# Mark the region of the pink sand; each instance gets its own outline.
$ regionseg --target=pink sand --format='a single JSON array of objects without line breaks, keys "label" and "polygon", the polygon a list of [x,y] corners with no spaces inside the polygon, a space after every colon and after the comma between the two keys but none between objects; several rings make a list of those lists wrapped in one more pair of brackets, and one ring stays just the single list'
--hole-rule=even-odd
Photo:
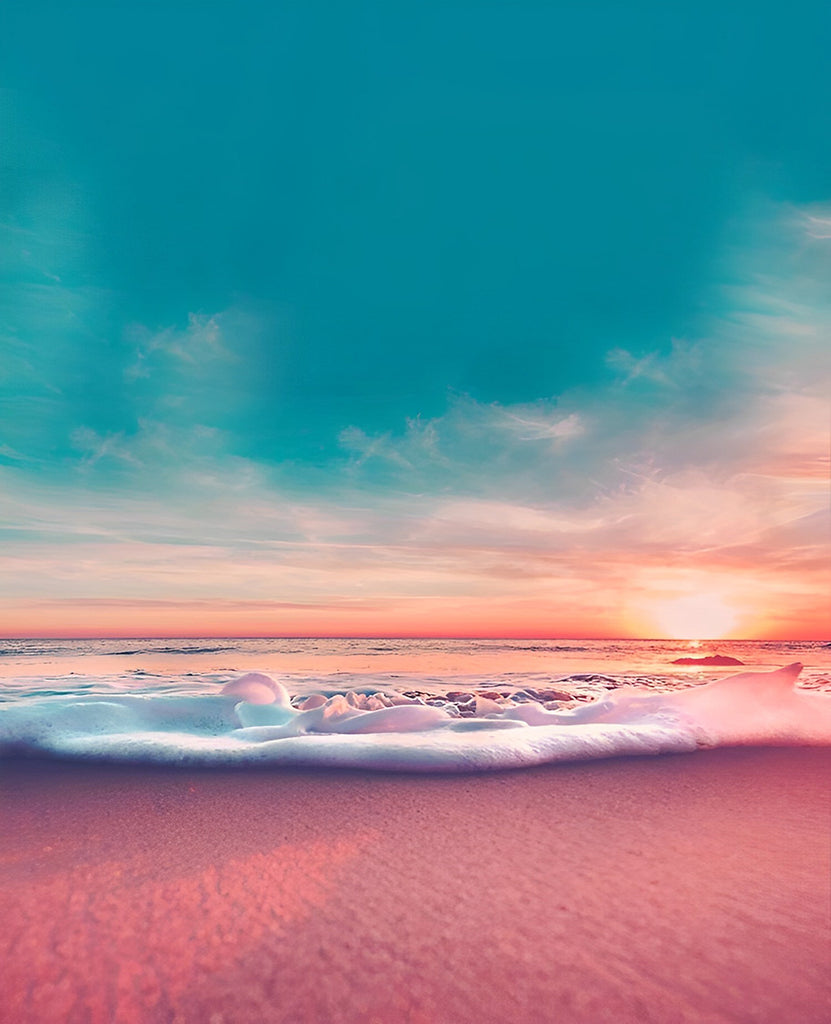
[{"label": "pink sand", "polygon": [[0,1020],[5,1024],[244,1024],[248,1022],[472,1024],[476,1022],[656,1022],[818,1024],[830,1016],[831,749],[726,750],[672,757],[618,760],[467,777],[421,777],[329,772],[149,770],[38,763],[5,763],[2,770],[2,859],[4,882],[0,915]]}]

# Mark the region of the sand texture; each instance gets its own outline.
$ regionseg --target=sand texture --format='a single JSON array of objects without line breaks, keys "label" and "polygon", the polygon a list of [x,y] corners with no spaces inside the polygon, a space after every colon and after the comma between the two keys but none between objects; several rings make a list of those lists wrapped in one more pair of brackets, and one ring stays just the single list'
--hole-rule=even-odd
[{"label": "sand texture", "polygon": [[245,1024],[249,1022],[466,1024],[476,1022],[601,1022],[818,1024],[831,1016],[831,748],[723,750],[659,758],[633,758],[461,777],[294,771],[154,770],[39,762],[4,762],[2,772],[2,906],[0,912],[0,1018],[4,1024]]}]

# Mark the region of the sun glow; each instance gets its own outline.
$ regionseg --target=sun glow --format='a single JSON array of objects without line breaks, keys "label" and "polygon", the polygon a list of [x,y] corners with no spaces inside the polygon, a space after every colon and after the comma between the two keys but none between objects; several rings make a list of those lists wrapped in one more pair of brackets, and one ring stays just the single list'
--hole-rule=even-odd
[{"label": "sun glow", "polygon": [[654,617],[662,633],[671,639],[720,639],[725,637],[736,624],[737,616],[735,610],[718,597],[704,594],[680,598],[663,604],[655,610]]}]

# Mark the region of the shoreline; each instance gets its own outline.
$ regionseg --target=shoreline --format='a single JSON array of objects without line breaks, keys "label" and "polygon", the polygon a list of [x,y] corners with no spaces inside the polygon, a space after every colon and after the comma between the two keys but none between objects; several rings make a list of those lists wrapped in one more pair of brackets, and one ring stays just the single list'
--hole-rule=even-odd
[{"label": "shoreline", "polygon": [[831,864],[831,747],[730,748],[687,754],[612,759],[472,775],[418,775],[350,770],[146,768],[36,760],[2,761],[2,906],[0,1018],[26,1024],[52,1021],[236,1024],[301,1021],[457,1024],[510,1020],[589,1024],[602,1021],[820,1023],[831,1006],[826,954],[831,933],[828,881]]}]

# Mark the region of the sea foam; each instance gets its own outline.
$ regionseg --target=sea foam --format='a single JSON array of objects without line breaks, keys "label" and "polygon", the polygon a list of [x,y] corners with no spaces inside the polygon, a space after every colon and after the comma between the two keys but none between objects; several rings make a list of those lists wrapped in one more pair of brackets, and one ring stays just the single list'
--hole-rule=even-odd
[{"label": "sea foam", "polygon": [[628,755],[677,753],[715,746],[831,744],[831,696],[793,688],[802,666],[796,663],[773,672],[741,674],[674,692],[658,692],[624,685],[595,701],[566,703],[522,701],[513,696],[476,696],[466,702],[433,700],[387,692],[379,695],[356,693],[305,696],[295,707],[284,685],[261,673],[249,673],[225,685],[217,695],[159,695],[55,696],[17,701],[0,709],[0,756],[40,756],[141,764],[241,766],[250,765],[342,767],[403,771],[469,772]]}]

